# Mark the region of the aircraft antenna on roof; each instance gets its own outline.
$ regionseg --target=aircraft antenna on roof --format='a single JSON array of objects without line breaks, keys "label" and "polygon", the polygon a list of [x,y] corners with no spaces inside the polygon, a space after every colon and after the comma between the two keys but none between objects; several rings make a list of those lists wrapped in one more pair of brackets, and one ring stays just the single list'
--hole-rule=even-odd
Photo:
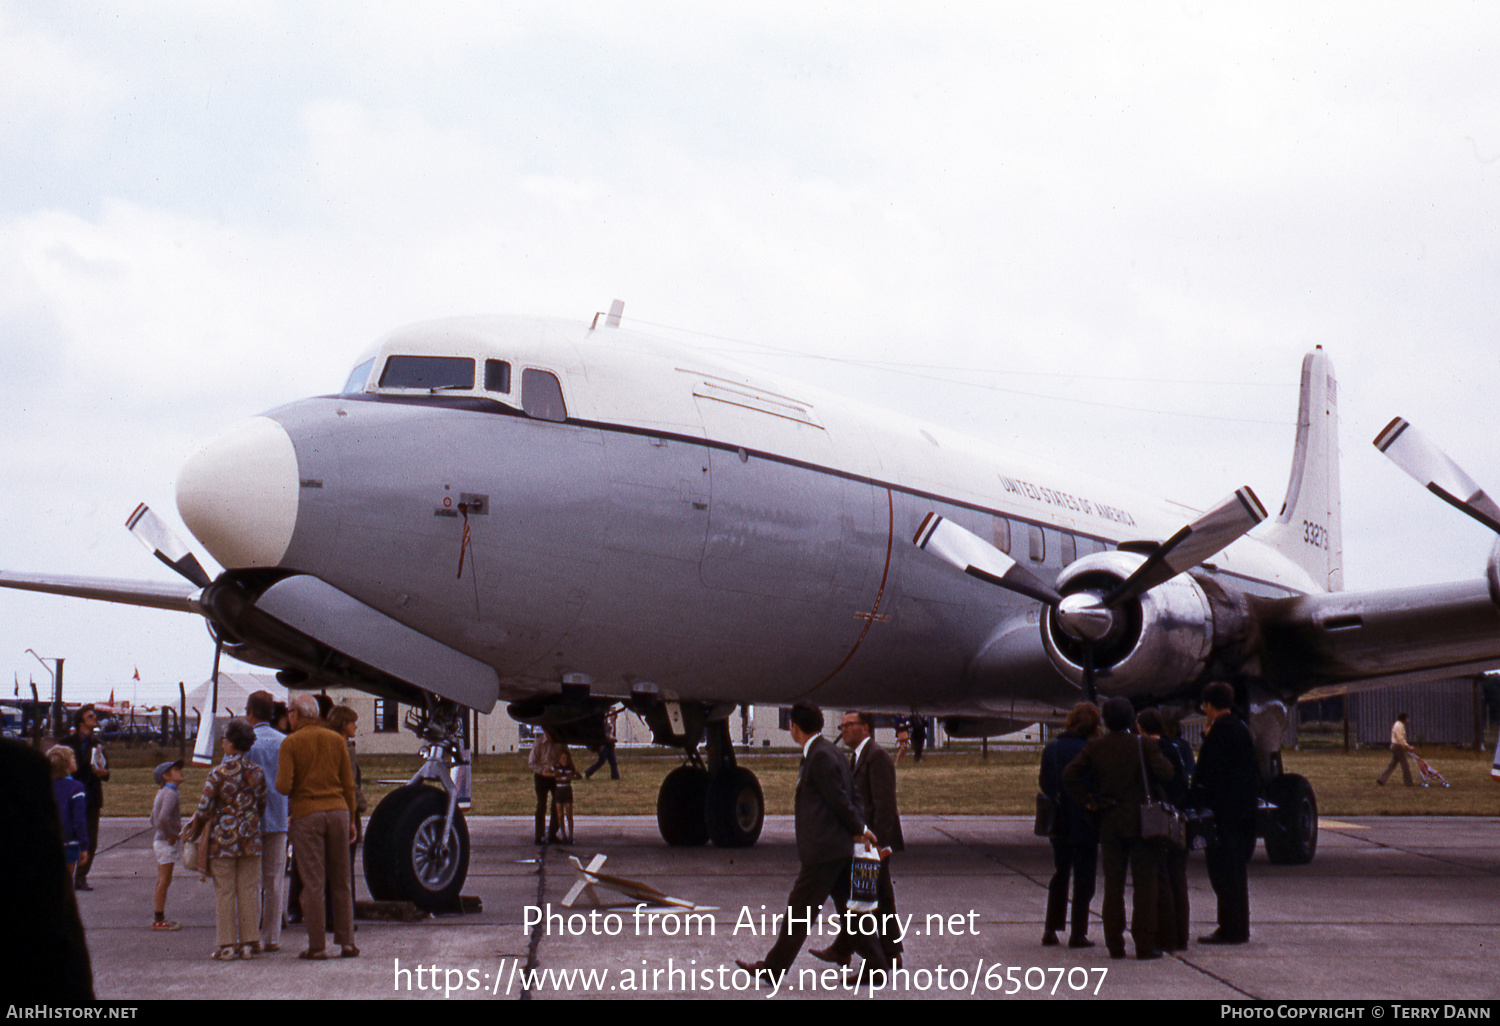
[{"label": "aircraft antenna on roof", "polygon": [[[614,299],[606,317],[606,327],[619,328],[624,306],[624,300]],[[596,312],[590,328],[591,332],[597,327],[598,319],[601,313]]]}]

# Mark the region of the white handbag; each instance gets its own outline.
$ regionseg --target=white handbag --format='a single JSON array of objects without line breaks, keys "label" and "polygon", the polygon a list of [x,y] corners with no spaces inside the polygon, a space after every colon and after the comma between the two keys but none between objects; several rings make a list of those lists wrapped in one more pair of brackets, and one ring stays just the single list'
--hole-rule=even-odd
[{"label": "white handbag", "polygon": [[851,892],[847,907],[849,911],[858,913],[875,912],[878,906],[878,881],[881,864],[879,852],[873,847],[863,842],[855,844],[851,876]]}]

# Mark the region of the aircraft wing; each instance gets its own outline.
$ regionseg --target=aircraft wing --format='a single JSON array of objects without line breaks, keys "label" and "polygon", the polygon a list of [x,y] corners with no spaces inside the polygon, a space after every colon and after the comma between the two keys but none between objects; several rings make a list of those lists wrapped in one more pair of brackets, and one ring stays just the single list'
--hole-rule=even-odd
[{"label": "aircraft wing", "polygon": [[1492,599],[1490,581],[1482,580],[1369,592],[1342,592],[1294,597],[1262,603],[1259,617],[1264,638],[1265,680],[1275,689],[1291,696],[1334,685],[1347,689],[1369,683],[1393,684],[1454,677],[1500,667],[1500,609]]},{"label": "aircraft wing", "polygon": [[0,571],[0,587],[85,598],[181,612],[201,613],[196,598],[200,589],[191,585],[93,577],[18,573]]}]

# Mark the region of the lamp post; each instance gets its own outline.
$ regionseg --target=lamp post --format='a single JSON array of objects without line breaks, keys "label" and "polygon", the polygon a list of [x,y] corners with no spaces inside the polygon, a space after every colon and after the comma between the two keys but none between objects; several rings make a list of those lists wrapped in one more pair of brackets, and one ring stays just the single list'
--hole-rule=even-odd
[{"label": "lamp post", "polygon": [[[62,701],[63,667],[64,658],[58,657],[42,657],[29,648],[25,650],[40,662],[53,678],[53,686],[51,716],[54,737],[61,737],[64,724],[64,715]],[[55,664],[55,670],[47,666],[48,658]]]}]

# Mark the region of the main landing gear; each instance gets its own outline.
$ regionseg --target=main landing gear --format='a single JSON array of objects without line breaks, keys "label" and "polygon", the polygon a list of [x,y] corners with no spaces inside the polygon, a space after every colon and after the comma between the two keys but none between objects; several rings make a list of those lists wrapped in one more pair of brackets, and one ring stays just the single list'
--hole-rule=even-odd
[{"label": "main landing gear", "polygon": [[1301,775],[1282,773],[1265,784],[1266,800],[1271,807],[1265,810],[1261,827],[1267,855],[1272,864],[1289,865],[1303,865],[1312,862],[1317,846],[1318,822],[1316,798],[1311,784]]},{"label": "main landing gear", "polygon": [[1284,772],[1280,751],[1287,720],[1287,710],[1279,700],[1251,704],[1248,722],[1255,742],[1257,761],[1261,774],[1262,801],[1257,819],[1257,833],[1263,838],[1268,859],[1275,865],[1303,865],[1312,862],[1316,851],[1318,830],[1317,804],[1312,786],[1303,776]]},{"label": "main landing gear", "polygon": [[663,839],[671,846],[699,846],[711,840],[717,847],[742,848],[753,846],[761,833],[764,819],[764,800],[762,790],[754,773],[735,764],[728,719],[722,718],[704,723],[707,761],[697,756],[695,744],[689,751],[688,762],[669,773],[659,789],[657,805],[658,826]]},{"label": "main landing gear", "polygon": [[458,809],[458,793],[448,773],[449,766],[467,764],[467,752],[462,740],[462,709],[452,702],[439,702],[407,724],[428,742],[421,748],[425,762],[408,784],[388,795],[377,805],[364,830],[366,883],[375,900],[409,901],[428,912],[457,911],[460,907],[459,896],[467,874],[471,845],[464,817]]}]

